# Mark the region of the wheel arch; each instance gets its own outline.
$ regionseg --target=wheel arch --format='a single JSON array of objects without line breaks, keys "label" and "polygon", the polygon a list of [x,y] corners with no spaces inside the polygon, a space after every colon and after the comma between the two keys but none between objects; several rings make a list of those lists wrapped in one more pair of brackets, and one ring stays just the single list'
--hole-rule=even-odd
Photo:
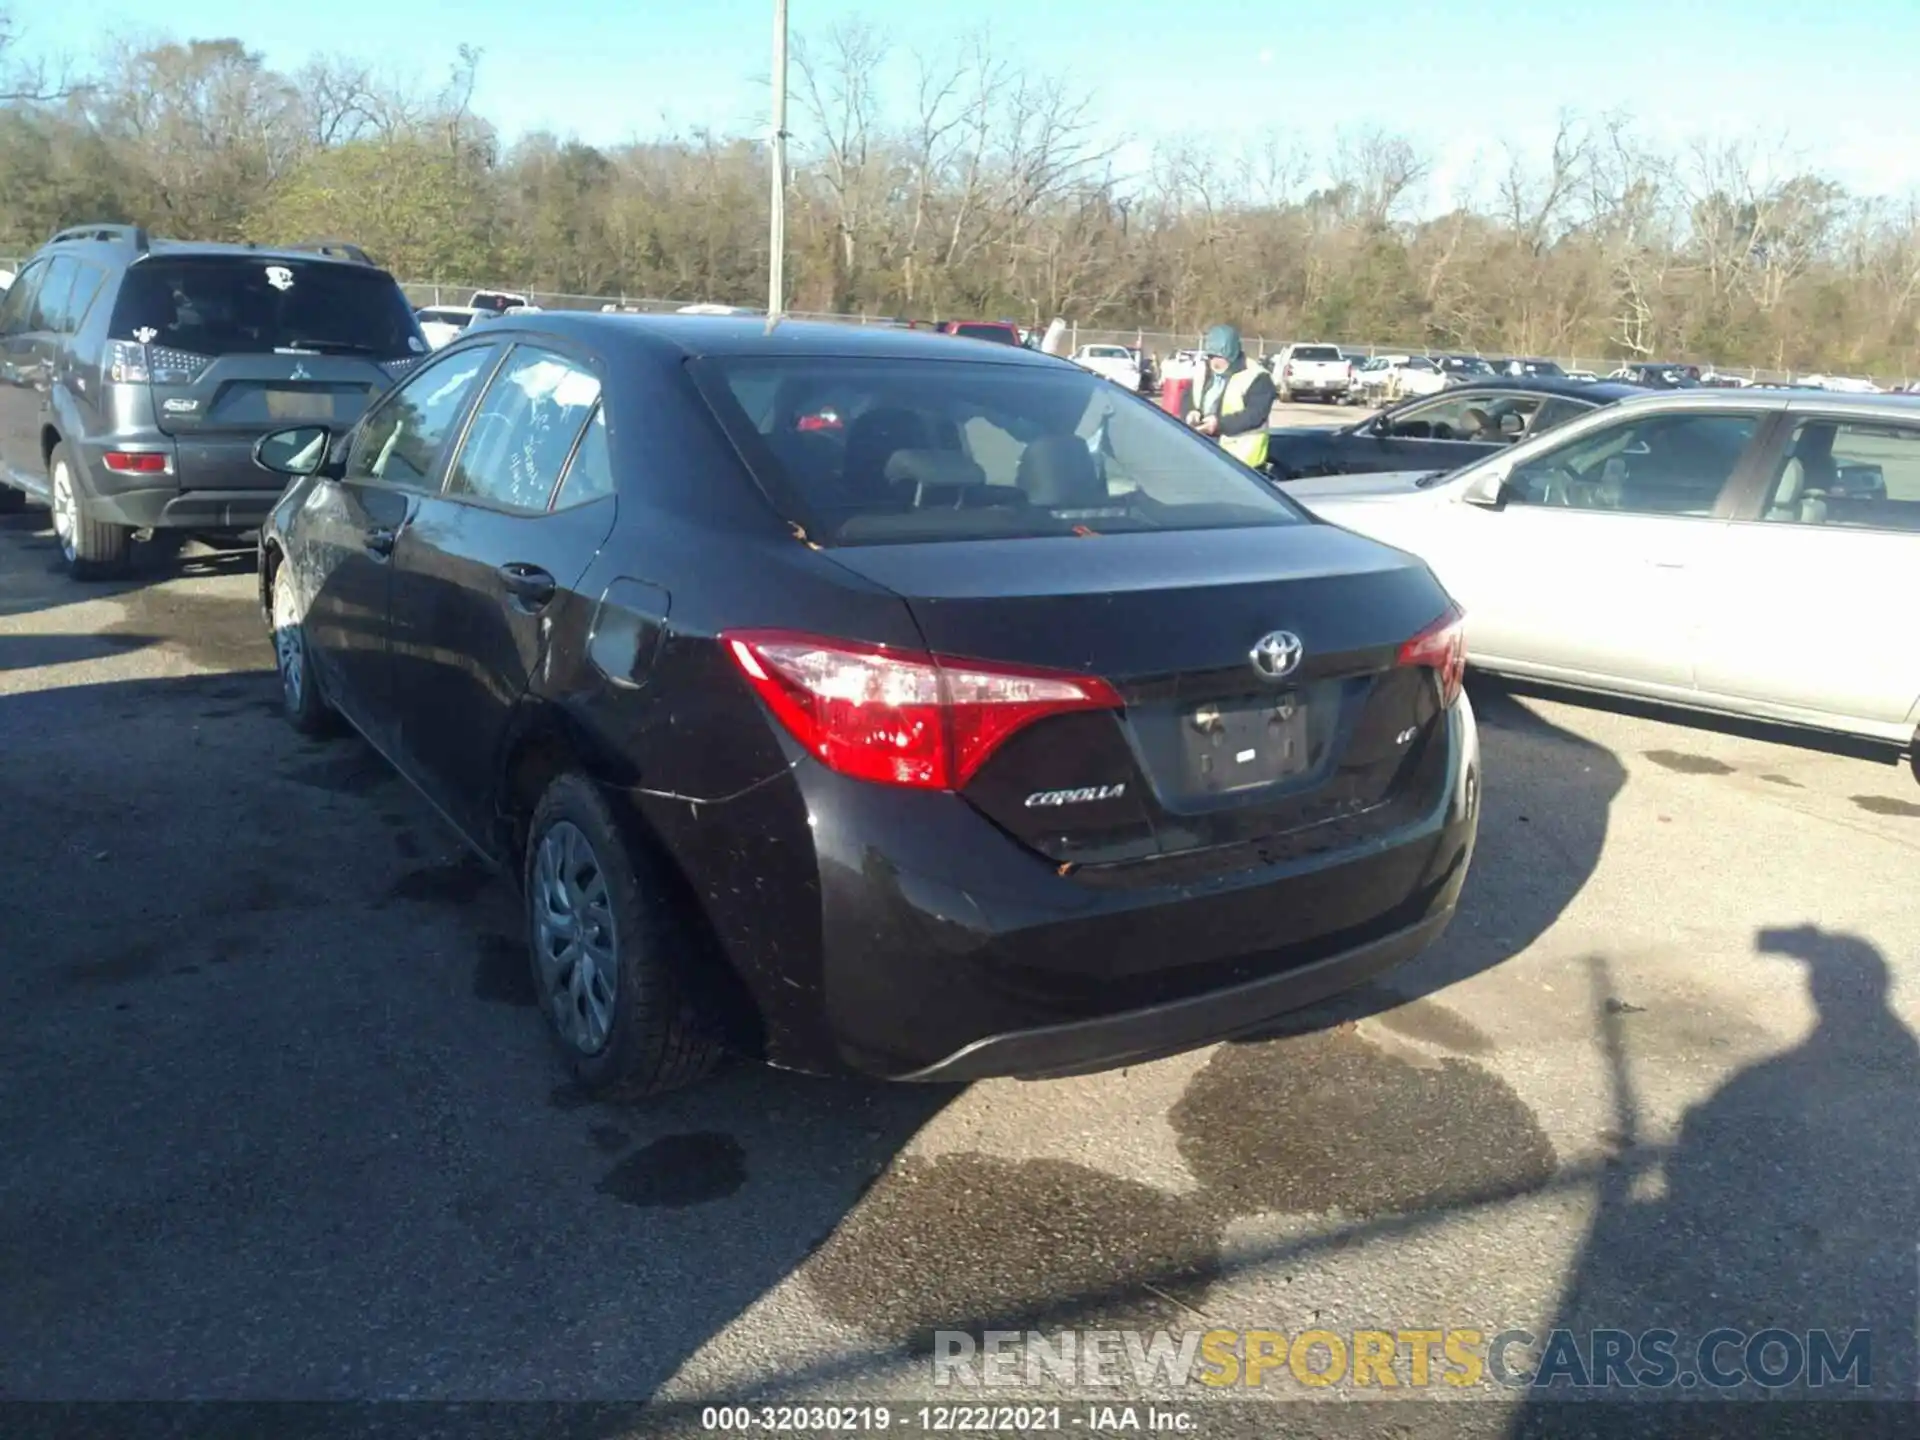
[{"label": "wheel arch", "polygon": [[728,954],[694,886],[662,837],[625,795],[630,767],[611,754],[559,703],[529,695],[517,706],[502,745],[489,845],[518,888],[523,888],[528,825],[541,796],[559,774],[580,772],[602,789],[629,845],[641,851],[664,882],[671,911],[687,928],[691,964],[681,978],[721,1027],[728,1047],[740,1053],[762,1056],[766,1046],[761,1008]]}]

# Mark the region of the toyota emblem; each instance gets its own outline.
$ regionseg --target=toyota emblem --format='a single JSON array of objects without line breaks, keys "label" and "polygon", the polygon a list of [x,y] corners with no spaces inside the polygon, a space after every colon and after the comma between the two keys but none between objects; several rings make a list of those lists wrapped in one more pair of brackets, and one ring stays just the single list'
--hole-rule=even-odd
[{"label": "toyota emblem", "polygon": [[1304,652],[1303,643],[1297,635],[1287,631],[1276,631],[1263,636],[1252,648],[1249,657],[1254,669],[1265,679],[1277,681],[1286,678],[1298,667]]}]

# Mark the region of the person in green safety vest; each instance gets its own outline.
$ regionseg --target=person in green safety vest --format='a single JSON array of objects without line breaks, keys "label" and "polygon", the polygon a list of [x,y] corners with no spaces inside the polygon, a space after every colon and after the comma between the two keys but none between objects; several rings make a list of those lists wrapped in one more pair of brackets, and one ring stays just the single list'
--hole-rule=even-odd
[{"label": "person in green safety vest", "polygon": [[1269,373],[1246,356],[1238,329],[1224,323],[1210,328],[1203,344],[1208,367],[1193,407],[1186,417],[1189,427],[1216,439],[1226,451],[1254,469],[1264,469],[1268,452],[1268,418],[1277,395]]}]

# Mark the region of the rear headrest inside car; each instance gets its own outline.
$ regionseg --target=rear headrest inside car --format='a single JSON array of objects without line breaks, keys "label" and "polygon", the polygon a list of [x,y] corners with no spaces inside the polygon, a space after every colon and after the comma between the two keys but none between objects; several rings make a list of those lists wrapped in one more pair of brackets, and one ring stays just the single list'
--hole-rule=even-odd
[{"label": "rear headrest inside car", "polygon": [[884,474],[887,481],[897,486],[923,488],[968,488],[986,485],[986,477],[981,467],[959,452],[941,449],[901,449],[894,452],[886,462]]}]

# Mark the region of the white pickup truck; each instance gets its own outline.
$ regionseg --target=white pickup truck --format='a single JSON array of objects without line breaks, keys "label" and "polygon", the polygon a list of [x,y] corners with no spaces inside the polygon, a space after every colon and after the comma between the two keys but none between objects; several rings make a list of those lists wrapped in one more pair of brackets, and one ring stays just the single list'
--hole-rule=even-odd
[{"label": "white pickup truck", "polygon": [[1353,367],[1336,346],[1328,344],[1291,344],[1282,351],[1273,367],[1276,388],[1283,403],[1291,403],[1298,397],[1312,397],[1330,401],[1345,400],[1353,385]]},{"label": "white pickup truck", "polygon": [[1091,344],[1080,347],[1071,358],[1077,364],[1118,384],[1130,392],[1138,392],[1141,388],[1142,375],[1140,363],[1134,352],[1126,347],[1115,344]]}]

